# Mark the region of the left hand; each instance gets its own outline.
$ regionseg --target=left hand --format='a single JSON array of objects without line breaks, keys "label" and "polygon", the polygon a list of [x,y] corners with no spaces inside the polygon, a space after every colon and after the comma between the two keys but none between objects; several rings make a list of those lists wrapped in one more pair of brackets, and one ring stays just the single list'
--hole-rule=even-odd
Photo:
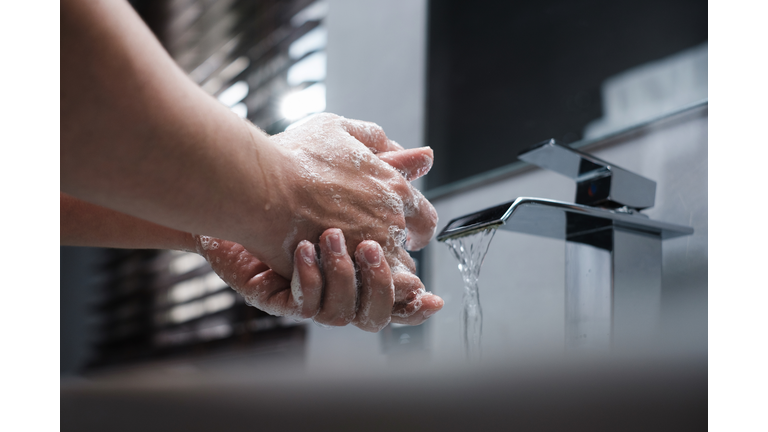
[{"label": "left hand", "polygon": [[197,252],[210,262],[215,272],[227,283],[245,298],[247,303],[273,315],[300,318],[311,318],[321,324],[332,326],[343,326],[350,323],[365,331],[378,332],[390,322],[417,325],[442,308],[443,300],[427,292],[396,294],[392,273],[379,244],[373,241],[363,241],[356,248],[355,257],[360,269],[358,285],[354,263],[347,252],[342,230],[328,229],[321,235],[319,261],[313,244],[307,241],[300,242],[294,253],[294,270],[292,280],[288,280],[279,275],[237,243],[204,236],[195,236]]}]

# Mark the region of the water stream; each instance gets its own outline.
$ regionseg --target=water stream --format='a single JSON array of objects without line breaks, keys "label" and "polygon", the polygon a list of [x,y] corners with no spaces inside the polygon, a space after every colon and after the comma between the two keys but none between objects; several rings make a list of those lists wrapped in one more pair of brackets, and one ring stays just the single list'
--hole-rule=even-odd
[{"label": "water stream", "polygon": [[496,226],[481,231],[457,238],[452,238],[445,241],[459,262],[458,267],[463,277],[465,288],[463,296],[462,324],[466,357],[471,361],[479,361],[481,354],[482,319],[482,309],[480,303],[478,288],[478,281],[481,267],[491,241],[496,231]]}]

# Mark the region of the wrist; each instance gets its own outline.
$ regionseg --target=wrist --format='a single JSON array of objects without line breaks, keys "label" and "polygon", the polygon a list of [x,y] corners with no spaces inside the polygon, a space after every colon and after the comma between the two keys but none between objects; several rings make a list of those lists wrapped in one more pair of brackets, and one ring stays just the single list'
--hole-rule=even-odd
[{"label": "wrist", "polygon": [[196,240],[194,235],[190,233],[182,232],[179,236],[178,243],[177,247],[173,249],[188,252],[198,253],[197,249]]},{"label": "wrist", "polygon": [[249,174],[252,186],[246,203],[239,207],[243,212],[240,218],[239,231],[241,235],[239,239],[250,251],[260,258],[268,258],[259,256],[263,248],[269,249],[277,240],[285,235],[293,213],[290,197],[292,193],[290,185],[292,166],[291,158],[286,149],[278,144],[264,132],[246,120],[244,124],[251,141],[253,160],[252,168]]}]

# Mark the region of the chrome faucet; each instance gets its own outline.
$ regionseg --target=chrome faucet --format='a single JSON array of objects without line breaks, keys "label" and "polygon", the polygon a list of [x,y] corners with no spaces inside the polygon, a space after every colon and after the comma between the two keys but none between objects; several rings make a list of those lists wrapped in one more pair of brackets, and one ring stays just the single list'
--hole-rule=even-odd
[{"label": "chrome faucet", "polygon": [[565,301],[566,345],[571,348],[606,349],[650,340],[658,331],[661,291],[662,255],[661,240],[692,234],[694,228],[652,220],[639,211],[654,206],[656,185],[653,181],[583,152],[558,144],[552,139],[526,149],[517,156],[522,160],[573,178],[577,183],[575,203],[525,197],[451,220],[436,239],[442,241],[493,228],[566,240]]}]

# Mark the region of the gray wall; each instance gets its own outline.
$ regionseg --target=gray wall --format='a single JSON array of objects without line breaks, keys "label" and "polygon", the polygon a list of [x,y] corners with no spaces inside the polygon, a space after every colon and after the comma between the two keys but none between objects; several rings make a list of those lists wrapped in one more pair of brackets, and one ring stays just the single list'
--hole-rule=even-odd
[{"label": "gray wall", "polygon": [[326,19],[328,29],[327,100],[327,111],[347,117],[376,122],[383,127],[389,137],[407,148],[423,146],[424,108],[424,85],[426,22],[426,0],[329,0],[329,13]]}]

